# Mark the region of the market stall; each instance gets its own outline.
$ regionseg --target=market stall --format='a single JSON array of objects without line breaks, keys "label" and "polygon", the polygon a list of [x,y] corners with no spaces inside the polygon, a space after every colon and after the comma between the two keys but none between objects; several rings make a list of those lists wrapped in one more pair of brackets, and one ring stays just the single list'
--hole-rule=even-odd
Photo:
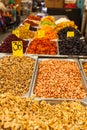
[{"label": "market stall", "polygon": [[64,130],[79,129],[86,130],[87,128],[87,68],[87,45],[84,38],[81,33],[74,21],[67,18],[61,18],[57,19],[53,16],[48,16],[40,17],[36,15],[31,14],[14,30],[12,30],[12,33],[3,40],[0,46],[0,106],[1,110],[0,115],[0,129],[11,129],[16,130],[20,129],[25,130],[59,130],[57,129]]}]

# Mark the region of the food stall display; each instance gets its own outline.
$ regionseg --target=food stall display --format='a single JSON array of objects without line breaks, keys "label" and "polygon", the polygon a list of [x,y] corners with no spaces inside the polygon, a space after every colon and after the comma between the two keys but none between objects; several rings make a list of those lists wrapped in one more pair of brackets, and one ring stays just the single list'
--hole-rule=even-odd
[{"label": "food stall display", "polygon": [[[38,16],[34,15],[30,15],[14,30],[13,30],[11,34],[3,40],[0,46],[0,111],[1,109],[0,116],[0,130],[6,129],[10,130],[56,130],[60,129],[61,130],[65,129],[69,130],[73,129],[74,130],[80,129],[85,130],[87,129],[87,60],[86,62],[87,56],[87,45],[84,38],[78,29],[74,21],[67,19],[55,20],[54,16],[45,16],[42,18]],[[20,41],[23,46],[23,50],[20,56],[16,52],[20,52]],[[13,43],[15,44],[14,48],[15,54],[13,51]]]}]

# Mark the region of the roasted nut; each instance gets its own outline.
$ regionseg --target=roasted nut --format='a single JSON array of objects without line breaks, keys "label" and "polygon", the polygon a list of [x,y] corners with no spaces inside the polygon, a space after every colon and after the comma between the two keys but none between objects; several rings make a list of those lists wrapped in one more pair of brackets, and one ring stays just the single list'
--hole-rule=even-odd
[{"label": "roasted nut", "polygon": [[37,97],[56,98],[66,98],[81,99],[87,96],[86,95],[86,94],[83,83],[82,82],[81,75],[80,71],[76,62],[70,61],[54,60],[45,60],[47,61],[42,61],[39,63],[39,67],[38,72],[37,79],[35,87],[34,92],[35,93]]}]

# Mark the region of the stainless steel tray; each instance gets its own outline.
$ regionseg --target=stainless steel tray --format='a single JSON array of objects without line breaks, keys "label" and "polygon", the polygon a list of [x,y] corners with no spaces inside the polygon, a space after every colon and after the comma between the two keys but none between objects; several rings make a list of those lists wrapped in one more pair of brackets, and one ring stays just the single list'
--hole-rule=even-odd
[{"label": "stainless steel tray", "polygon": [[78,56],[79,59],[87,59],[87,56]]},{"label": "stainless steel tray", "polygon": [[[69,99],[54,99],[56,100],[52,99],[44,99],[46,100],[39,99],[40,103],[42,101],[46,101],[48,103],[52,105],[60,104],[64,101],[71,102],[69,101],[74,101],[75,102],[79,100]],[[87,101],[81,100],[79,101],[82,105],[87,106]]]},{"label": "stainless steel tray", "polygon": [[31,88],[33,83],[34,77],[36,70],[37,63],[38,59],[38,56],[30,55],[26,54],[28,55],[25,54],[24,56],[26,56],[30,57],[35,60],[34,70],[33,71],[31,81],[29,86],[29,90],[27,94],[24,96],[29,97],[30,96]]},{"label": "stainless steel tray", "polygon": [[[58,55],[59,55],[59,46],[57,42],[58,41],[53,40],[51,40],[56,42],[57,50],[57,54],[56,54],[52,56]],[[42,56],[47,55],[45,56],[50,56],[52,55],[46,54],[29,54],[30,55]],[[27,51],[30,44],[31,44],[32,40],[31,39],[26,49],[25,54],[28,54]]]},{"label": "stainless steel tray", "polygon": [[[80,67],[78,59],[74,58],[69,58],[67,55],[64,59],[64,57],[61,57],[57,56],[59,57],[55,56],[57,57],[53,57],[45,58],[47,57],[43,58],[45,57],[40,58],[42,57],[38,57],[38,60],[35,74],[33,82],[31,89],[30,96],[34,95],[33,91],[34,93],[34,87],[37,79],[38,69],[38,63],[41,61],[43,61],[51,59],[62,60],[71,61],[75,61],[77,64],[79,68],[79,70],[81,73],[82,78],[82,82],[84,86],[85,91],[87,92],[87,88],[86,85],[87,87],[86,81],[81,70],[81,67]],[[35,97],[35,99],[40,100],[59,100],[57,99],[61,100],[61,99],[62,98],[47,98],[41,97],[43,98]],[[80,99],[86,101],[87,103],[87,97],[84,99]],[[67,99],[70,100],[75,100],[73,99]],[[63,100],[64,100],[66,99],[62,99]]]},{"label": "stainless steel tray", "polygon": [[[25,97],[29,97],[30,95],[31,87],[33,82],[34,76],[36,69],[37,61],[38,57],[37,56],[29,55],[24,54],[24,56],[29,57],[35,60],[35,63],[32,75],[31,82],[30,83],[28,92],[24,95],[22,96]],[[6,56],[11,56],[11,54],[5,53],[0,53],[0,58],[4,58]]]}]

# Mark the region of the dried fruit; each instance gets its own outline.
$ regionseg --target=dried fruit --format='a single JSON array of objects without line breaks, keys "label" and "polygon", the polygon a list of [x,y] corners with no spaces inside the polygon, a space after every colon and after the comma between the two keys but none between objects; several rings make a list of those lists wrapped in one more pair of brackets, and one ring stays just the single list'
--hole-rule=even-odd
[{"label": "dried fruit", "polygon": [[55,41],[50,41],[50,39],[44,38],[38,38],[40,39],[35,39],[32,41],[31,42],[29,46],[27,48],[27,52],[25,53],[32,54],[44,54],[53,55],[57,54],[57,45]]},{"label": "dried fruit", "polygon": [[80,102],[76,102],[72,101],[68,102],[64,101],[60,104],[53,105],[53,106],[49,104],[44,101],[39,102],[34,100],[31,98],[21,98],[17,96],[12,96],[14,95],[7,93],[9,94],[1,94],[0,97],[0,129],[3,130],[19,130],[17,129],[24,130],[37,130],[35,129],[42,130],[61,130],[65,129],[69,130],[74,129],[72,130],[79,129],[86,130],[87,128],[87,106],[83,106]]}]

